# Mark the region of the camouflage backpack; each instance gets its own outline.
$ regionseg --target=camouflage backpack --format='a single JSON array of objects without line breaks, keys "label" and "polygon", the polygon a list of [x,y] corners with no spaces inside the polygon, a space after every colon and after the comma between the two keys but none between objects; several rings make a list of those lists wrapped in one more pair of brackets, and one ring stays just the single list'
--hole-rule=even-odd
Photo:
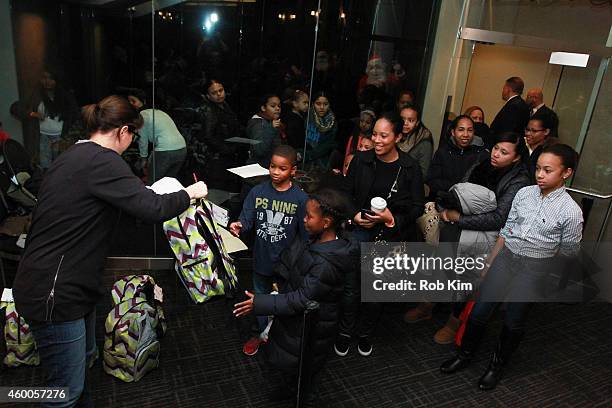
[{"label": "camouflage backpack", "polygon": [[4,335],[6,343],[6,355],[3,361],[6,366],[11,367],[16,367],[22,365],[31,365],[35,366],[39,365],[40,360],[36,345],[35,340],[30,330],[28,325],[23,318],[19,316],[15,308],[15,302],[0,302],[0,309],[6,307],[5,316],[5,320]]},{"label": "camouflage backpack", "polygon": [[214,296],[228,294],[236,289],[237,283],[236,270],[232,259],[227,252],[210,211],[206,200],[200,200],[197,205],[192,205],[181,215],[165,222],[163,226],[164,231],[177,260],[174,268],[194,303],[202,303]]},{"label": "camouflage backpack", "polygon": [[105,338],[103,354],[103,367],[106,372],[126,382],[138,381],[148,372],[159,365],[160,344],[159,340],[165,332],[166,326],[163,310],[154,297],[155,282],[152,277],[145,275],[129,275],[114,283],[111,291],[114,307],[107,316],[105,323]]}]

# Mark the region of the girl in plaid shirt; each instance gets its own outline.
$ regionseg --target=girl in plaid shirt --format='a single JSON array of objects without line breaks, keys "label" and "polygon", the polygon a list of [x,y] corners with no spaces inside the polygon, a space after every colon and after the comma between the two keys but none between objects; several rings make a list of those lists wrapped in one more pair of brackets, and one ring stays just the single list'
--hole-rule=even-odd
[{"label": "girl in plaid shirt", "polygon": [[524,336],[526,319],[530,308],[535,301],[547,301],[546,283],[551,272],[559,273],[559,266],[565,264],[564,260],[577,254],[582,236],[582,211],[565,190],[565,180],[571,176],[577,164],[577,154],[570,146],[559,144],[545,149],[539,158],[536,167],[536,185],[521,188],[515,197],[508,218],[488,259],[486,274],[480,288],[478,298],[467,323],[460,347],[456,355],[442,364],[440,370],[444,373],[454,373],[468,366],[486,330],[487,322],[501,303],[506,303],[506,311],[500,337],[487,369],[480,379],[478,385],[481,390],[494,389],[501,377],[502,369]]}]

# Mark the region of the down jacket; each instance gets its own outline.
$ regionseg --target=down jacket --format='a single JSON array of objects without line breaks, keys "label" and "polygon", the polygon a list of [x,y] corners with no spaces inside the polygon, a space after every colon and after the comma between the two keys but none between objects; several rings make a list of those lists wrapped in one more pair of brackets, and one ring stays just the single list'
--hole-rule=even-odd
[{"label": "down jacket", "polygon": [[[461,216],[457,224],[462,229],[468,229],[482,231],[499,231],[504,225],[510,211],[514,197],[520,189],[530,184],[528,171],[522,163],[517,163],[501,177],[494,188],[497,206],[491,211]],[[469,170],[463,182],[474,182],[475,176],[474,172],[486,171],[485,168],[490,166],[490,161],[486,160]]]},{"label": "down jacket", "polygon": [[313,370],[317,371],[323,366],[327,355],[331,350],[336,336],[338,315],[337,304],[342,295],[346,274],[352,270],[357,270],[359,261],[359,247],[357,242],[339,239],[322,243],[306,243],[297,237],[291,246],[282,252],[275,273],[279,286],[279,295],[259,295],[254,296],[253,311],[255,315],[275,315],[269,337],[270,343],[265,349],[269,363],[280,370],[293,373],[298,367],[303,323],[303,315],[308,301],[318,301],[320,306],[314,330],[313,361]]},{"label": "down jacket", "polygon": [[[497,203],[494,192],[483,186],[471,183],[459,183],[451,187],[451,191],[457,194],[461,208],[461,211],[464,216],[468,216],[489,213],[494,211],[497,207]],[[462,229],[460,234],[457,255],[459,256],[468,254],[473,255],[485,254],[490,252],[494,245],[498,234],[498,230],[488,231],[482,230],[482,231],[466,229]]]}]

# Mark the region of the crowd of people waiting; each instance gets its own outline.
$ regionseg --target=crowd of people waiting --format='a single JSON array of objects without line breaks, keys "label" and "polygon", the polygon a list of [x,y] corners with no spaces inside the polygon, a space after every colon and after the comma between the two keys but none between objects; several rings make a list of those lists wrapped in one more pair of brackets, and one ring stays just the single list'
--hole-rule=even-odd
[{"label": "crowd of people waiting", "polygon": [[[135,177],[120,156],[140,136],[139,151],[143,166],[155,166],[155,177],[176,176],[181,169],[194,163],[185,158],[202,143],[207,151],[205,179],[209,187],[228,187],[226,168],[243,163],[257,163],[269,169],[270,179],[248,191],[239,219],[229,226],[235,236],[255,230],[253,287],[235,307],[234,315],[277,316],[268,335],[262,336],[267,320],[260,318],[252,337],[244,344],[244,353],[251,356],[264,347],[272,364],[287,374],[273,398],[291,397],[295,392],[302,314],[311,299],[323,305],[315,330],[315,362],[307,400],[315,405],[317,377],[330,351],[346,357],[356,341],[358,354],[369,357],[373,352],[372,337],[385,304],[360,302],[359,242],[424,240],[416,222],[428,200],[442,202],[456,183],[468,182],[494,192],[495,202],[487,212],[466,215],[458,208],[440,208],[442,242],[458,242],[463,231],[493,232],[495,236],[481,286],[456,356],[440,365],[442,373],[453,373],[469,365],[502,293],[538,291],[538,279],[545,275],[548,257],[574,255],[582,234],[582,212],[563,187],[577,167],[577,153],[555,139],[559,121],[551,110],[542,111],[541,91],[533,89],[530,107],[521,97],[524,81],[514,76],[505,82],[502,93],[505,105],[488,127],[482,108],[472,107],[449,123],[436,152],[431,131],[424,124],[412,91],[398,92],[395,102],[368,100],[369,84],[361,88],[359,117],[340,122],[333,112],[333,99],[324,91],[313,93],[311,101],[304,89],[290,89],[282,95],[264,94],[244,129],[226,99],[224,84],[212,79],[204,85],[200,133],[186,143],[170,115],[147,106],[147,96],[131,90],[125,97],[111,96],[83,108],[86,137],[58,157],[45,176],[25,251],[14,285],[14,297],[21,314],[30,322],[48,377],[48,386],[69,386],[76,401],[85,389],[85,361],[92,348],[95,307],[112,220],[120,210],[155,221],[175,216],[186,208],[190,199],[206,196],[206,186],[201,182],[169,195],[158,196]],[[490,390],[500,381],[502,369],[524,336],[530,302],[509,302],[499,341],[478,388]],[[298,166],[333,180],[308,195],[294,181]],[[433,340],[444,345],[453,342],[465,302],[454,303],[447,323]],[[431,318],[434,304],[424,302],[406,312],[403,319],[410,324]],[[50,117],[62,119],[44,97],[30,116],[42,123]],[[241,134],[253,140],[248,157],[241,157],[240,146],[225,140]],[[379,212],[365,211],[376,197],[387,203]],[[148,143],[153,141],[155,155],[149,163]],[[278,283],[278,295],[270,295],[274,283]]]}]

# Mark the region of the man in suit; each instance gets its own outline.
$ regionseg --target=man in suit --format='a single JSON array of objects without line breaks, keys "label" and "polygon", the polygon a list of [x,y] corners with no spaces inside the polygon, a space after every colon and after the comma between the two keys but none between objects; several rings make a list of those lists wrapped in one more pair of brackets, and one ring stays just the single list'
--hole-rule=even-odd
[{"label": "man in suit", "polygon": [[498,112],[490,126],[492,134],[495,136],[502,132],[509,131],[523,135],[525,127],[529,119],[529,107],[521,97],[524,87],[524,81],[519,77],[512,77],[507,79],[502,89],[502,99],[506,102],[500,111]]},{"label": "man in suit", "polygon": [[532,117],[537,113],[539,116],[544,115],[548,116],[551,121],[551,136],[558,137],[558,128],[559,120],[557,114],[551,109],[544,104],[543,99],[543,94],[541,88],[534,88],[527,91],[526,102],[530,108],[530,117]]}]

